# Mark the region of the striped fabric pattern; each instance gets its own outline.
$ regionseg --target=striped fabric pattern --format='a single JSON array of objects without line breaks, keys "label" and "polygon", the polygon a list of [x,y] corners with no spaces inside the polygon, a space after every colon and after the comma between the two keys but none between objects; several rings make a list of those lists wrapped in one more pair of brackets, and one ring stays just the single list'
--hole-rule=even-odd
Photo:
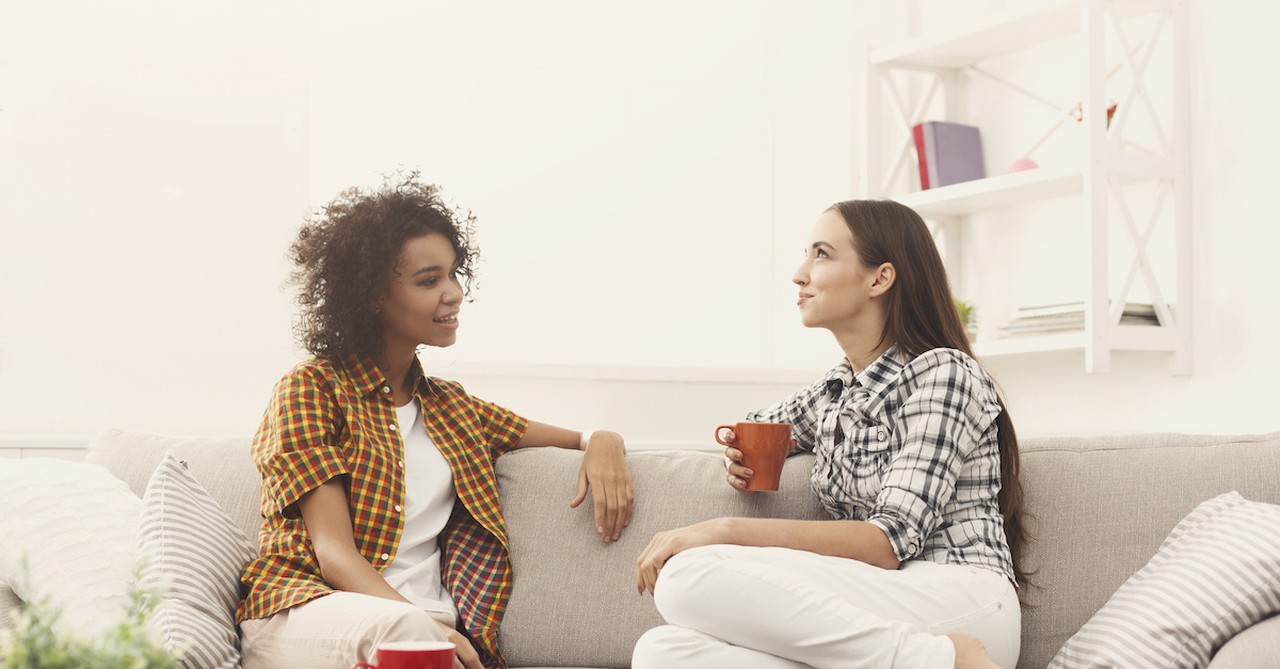
[{"label": "striped fabric pattern", "polygon": [[147,591],[158,590],[163,596],[152,621],[169,651],[180,657],[184,669],[239,669],[240,649],[234,614],[239,597],[239,576],[245,564],[256,555],[252,545],[228,515],[174,456],[169,453],[154,472],[144,494],[139,522],[139,555],[143,565],[140,586]]},{"label": "striped fabric pattern", "polygon": [[1083,668],[1162,668],[1175,669],[1207,666],[1215,651],[1233,636],[1263,618],[1280,611],[1280,506],[1249,501],[1234,491],[1217,496],[1199,505],[1173,529],[1153,558],[1118,589],[1101,609],[1066,643],[1049,665],[1050,669]]}]

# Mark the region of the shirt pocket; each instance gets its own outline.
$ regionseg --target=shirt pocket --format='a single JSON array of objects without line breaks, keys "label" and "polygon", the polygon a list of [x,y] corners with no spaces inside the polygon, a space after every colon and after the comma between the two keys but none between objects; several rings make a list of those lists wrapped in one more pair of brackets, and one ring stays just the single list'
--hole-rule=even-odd
[{"label": "shirt pocket", "polygon": [[843,438],[837,452],[840,468],[845,474],[844,478],[852,493],[854,504],[865,511],[870,509],[881,491],[883,477],[888,467],[890,456],[891,434],[889,428],[873,421],[842,415],[839,419]]}]

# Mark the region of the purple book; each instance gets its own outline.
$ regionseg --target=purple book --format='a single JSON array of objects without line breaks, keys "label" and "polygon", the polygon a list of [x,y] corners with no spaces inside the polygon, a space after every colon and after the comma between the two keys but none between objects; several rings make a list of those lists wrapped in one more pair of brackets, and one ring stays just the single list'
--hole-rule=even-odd
[{"label": "purple book", "polygon": [[980,136],[978,127],[948,122],[933,121],[922,124],[929,183],[930,187],[939,187],[985,177]]}]

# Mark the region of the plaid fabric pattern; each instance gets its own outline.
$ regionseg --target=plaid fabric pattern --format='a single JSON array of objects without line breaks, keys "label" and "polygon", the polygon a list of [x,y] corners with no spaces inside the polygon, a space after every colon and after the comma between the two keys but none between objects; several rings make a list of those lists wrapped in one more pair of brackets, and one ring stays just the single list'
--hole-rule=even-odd
[{"label": "plaid fabric pattern", "polygon": [[941,563],[967,564],[1015,577],[998,502],[1001,481],[996,419],[1000,410],[992,381],[972,358],[954,349],[933,349],[909,361],[901,359],[895,345],[865,369],[856,373],[845,359],[819,381],[777,405],[748,415],[750,422],[791,422],[798,449],[816,453],[810,484],[817,498],[835,518],[869,521],[885,531],[899,560],[923,559]]},{"label": "plaid fabric pattern", "polygon": [[[404,501],[403,447],[389,385],[371,360],[350,358],[339,361],[315,359],[301,363],[280,381],[252,443],[252,454],[262,478],[264,523],[259,539],[261,557],[248,564],[241,578],[248,593],[237,609],[237,621],[260,618],[333,592],[324,581],[295,503],[305,494],[336,476],[346,475],[357,550],[381,571],[395,558],[404,520],[399,510]],[[497,631],[511,590],[511,574],[507,554],[505,526],[499,508],[493,462],[520,439],[528,421],[496,405],[469,396],[458,383],[425,377],[416,360],[412,371],[419,379],[414,392],[421,402],[425,430],[451,467],[458,496],[454,511],[440,539],[444,582],[458,605],[462,628],[473,640],[487,667],[506,666],[496,648]]]}]

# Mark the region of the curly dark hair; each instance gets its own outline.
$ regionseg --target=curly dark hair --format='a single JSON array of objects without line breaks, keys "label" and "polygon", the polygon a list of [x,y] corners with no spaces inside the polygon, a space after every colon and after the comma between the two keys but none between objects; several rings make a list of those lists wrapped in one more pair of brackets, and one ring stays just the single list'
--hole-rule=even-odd
[{"label": "curly dark hair", "polygon": [[456,270],[466,296],[470,299],[478,254],[473,242],[475,218],[470,212],[444,204],[438,186],[421,183],[417,171],[385,176],[382,187],[375,190],[356,187],[344,191],[307,219],[290,248],[289,257],[296,264],[290,280],[298,289],[297,301],[301,309],[294,329],[300,343],[316,357],[333,358],[349,355],[376,355],[383,349],[382,326],[375,309],[391,279],[405,241],[429,233],[441,234],[450,242],[456,254]]}]

